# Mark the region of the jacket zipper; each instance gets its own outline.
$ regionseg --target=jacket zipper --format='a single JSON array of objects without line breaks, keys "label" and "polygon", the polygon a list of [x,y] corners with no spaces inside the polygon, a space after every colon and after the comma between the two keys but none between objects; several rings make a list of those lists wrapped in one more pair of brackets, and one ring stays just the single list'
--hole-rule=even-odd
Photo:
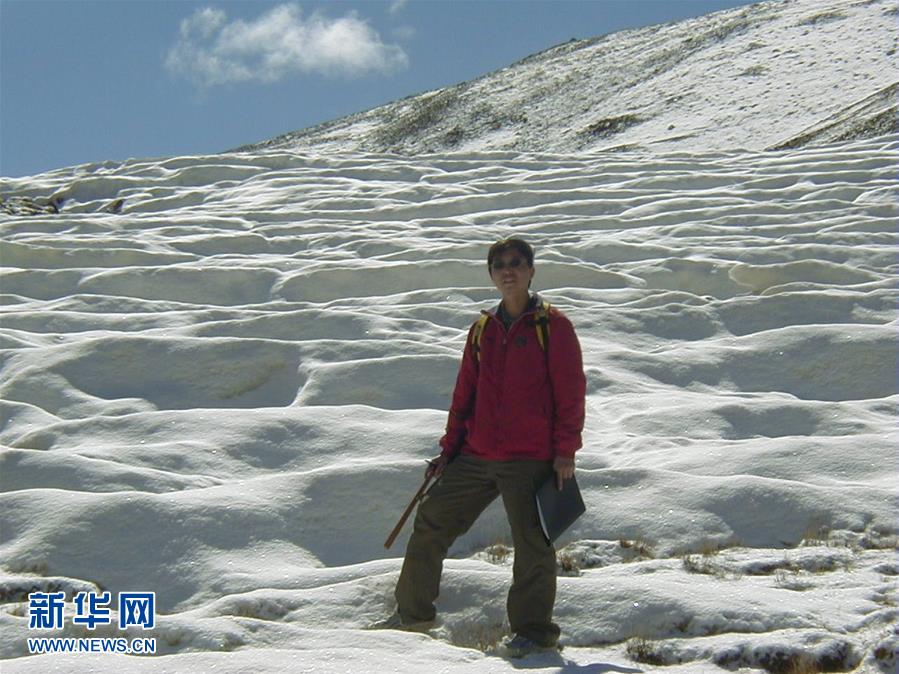
[{"label": "jacket zipper", "polygon": [[530,314],[535,314],[538,310],[535,308],[524,311],[518,318],[516,318],[507,330],[503,322],[496,314],[484,311],[503,328],[503,345],[507,344],[508,337],[512,330],[517,324],[520,321]]}]

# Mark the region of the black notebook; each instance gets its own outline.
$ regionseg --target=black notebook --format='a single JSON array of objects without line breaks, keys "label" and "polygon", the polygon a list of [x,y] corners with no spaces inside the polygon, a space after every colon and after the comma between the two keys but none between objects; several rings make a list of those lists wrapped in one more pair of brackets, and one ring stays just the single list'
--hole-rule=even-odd
[{"label": "black notebook", "polygon": [[560,492],[557,487],[557,478],[554,472],[539,489],[536,496],[537,506],[544,535],[551,544],[579,518],[586,510],[578,485],[574,477],[567,479],[563,481],[563,488]]}]

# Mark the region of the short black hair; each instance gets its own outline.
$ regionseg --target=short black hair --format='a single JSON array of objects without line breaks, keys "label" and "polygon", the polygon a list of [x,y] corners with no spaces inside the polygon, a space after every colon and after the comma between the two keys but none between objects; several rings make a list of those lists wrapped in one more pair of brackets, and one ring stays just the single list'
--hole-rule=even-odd
[{"label": "short black hair", "polygon": [[508,251],[513,250],[519,252],[525,259],[529,267],[533,267],[534,259],[534,250],[532,246],[521,238],[508,238],[495,242],[488,251],[488,269],[492,268],[493,261],[498,256]]}]

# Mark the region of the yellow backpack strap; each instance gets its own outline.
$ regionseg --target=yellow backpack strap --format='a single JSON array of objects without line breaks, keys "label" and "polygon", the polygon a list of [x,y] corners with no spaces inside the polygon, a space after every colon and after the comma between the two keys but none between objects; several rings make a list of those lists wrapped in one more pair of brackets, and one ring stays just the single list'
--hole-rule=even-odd
[{"label": "yellow backpack strap", "polygon": [[548,351],[550,331],[549,315],[550,303],[544,300],[537,312],[535,321],[538,341],[541,347],[544,351]]},{"label": "yellow backpack strap", "polygon": [[478,363],[480,359],[480,347],[479,347],[481,335],[487,322],[490,318],[488,314],[485,313],[480,316],[474,327],[471,340],[472,342],[472,348]]}]

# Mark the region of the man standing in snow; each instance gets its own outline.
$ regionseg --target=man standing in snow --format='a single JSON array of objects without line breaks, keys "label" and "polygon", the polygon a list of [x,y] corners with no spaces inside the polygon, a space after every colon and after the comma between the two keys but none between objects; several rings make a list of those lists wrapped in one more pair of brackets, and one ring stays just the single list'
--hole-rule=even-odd
[{"label": "man standing in snow", "polygon": [[425,631],[433,624],[443,562],[454,539],[465,533],[488,505],[501,494],[512,533],[514,548],[513,582],[508,595],[507,610],[514,637],[505,644],[508,655],[519,657],[534,651],[557,648],[560,628],[551,620],[556,592],[556,551],[543,535],[534,497],[538,488],[555,474],[558,487],[574,475],[576,450],[580,448],[585,409],[585,383],[580,346],[569,319],[528,290],[535,273],[533,249],[526,241],[515,238],[498,241],[488,251],[488,268],[492,281],[502,296],[499,306],[471,326],[453,396],[445,436],[439,441],[443,452],[429,464],[427,473],[437,479],[418,509],[396,590],[397,613],[374,627]]}]

